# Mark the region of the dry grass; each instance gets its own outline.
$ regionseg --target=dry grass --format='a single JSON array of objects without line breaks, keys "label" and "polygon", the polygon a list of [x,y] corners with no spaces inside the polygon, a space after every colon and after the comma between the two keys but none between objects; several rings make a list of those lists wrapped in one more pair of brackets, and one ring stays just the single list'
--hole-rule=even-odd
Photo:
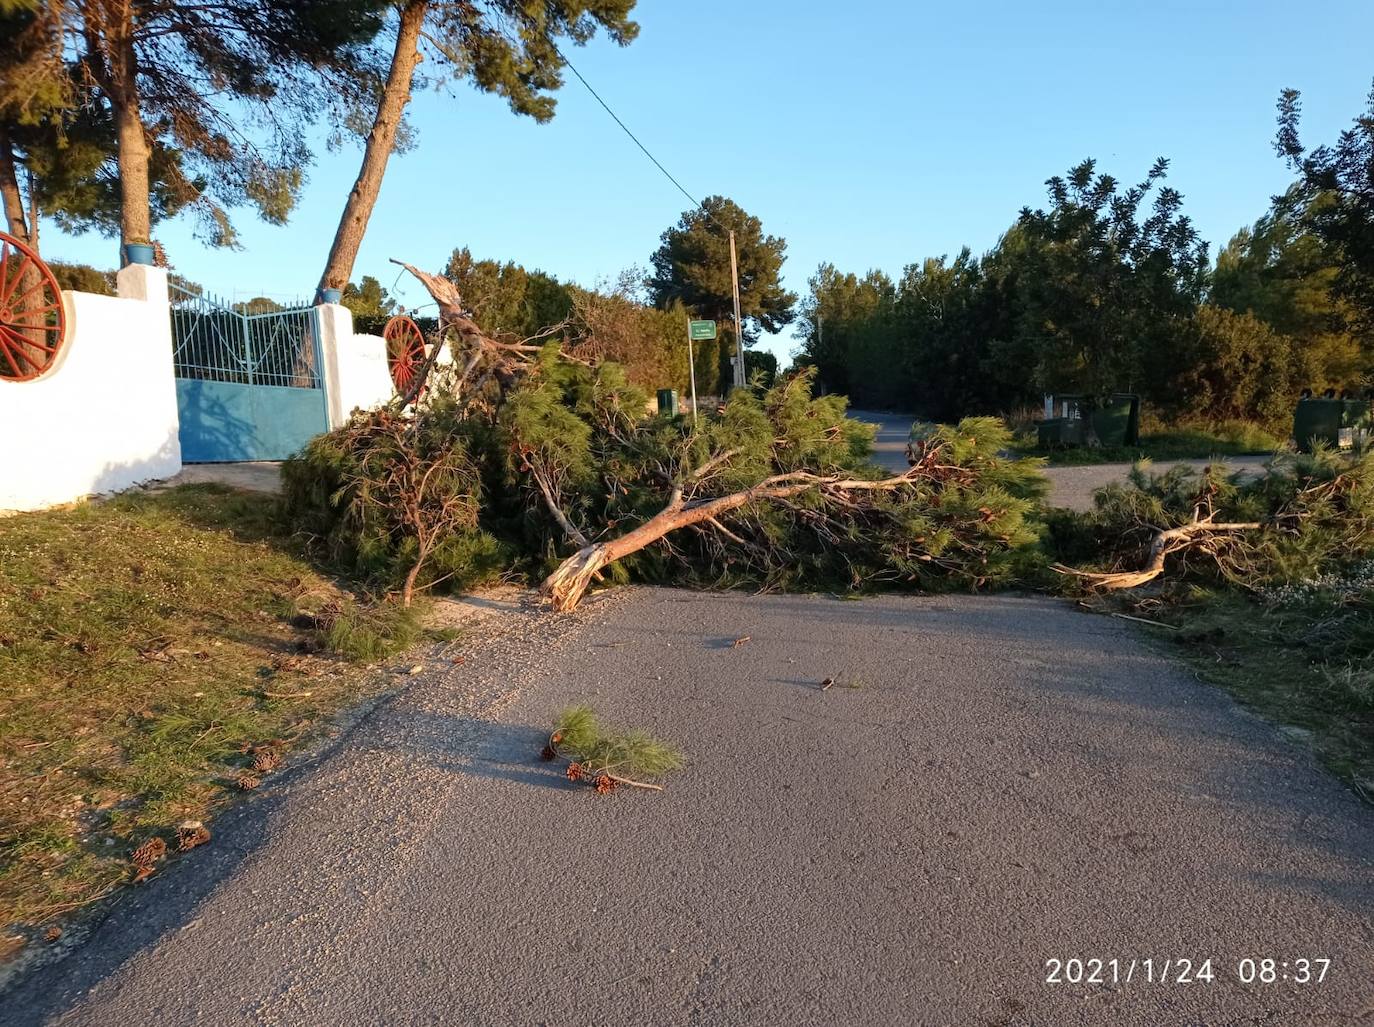
[{"label": "dry grass", "polygon": [[[368,685],[324,648],[318,632],[297,614],[333,603],[336,609],[356,610],[355,602],[273,531],[269,500],[217,486],[186,486],[156,495],[135,495],[65,511],[23,515],[0,521],[0,938],[7,924],[26,925],[18,934],[36,938],[38,925],[96,899],[138,874],[130,856],[155,836],[175,842],[179,822],[207,819],[242,774],[279,756],[340,708],[358,700]],[[384,641],[369,639],[366,656],[384,655]]]}]

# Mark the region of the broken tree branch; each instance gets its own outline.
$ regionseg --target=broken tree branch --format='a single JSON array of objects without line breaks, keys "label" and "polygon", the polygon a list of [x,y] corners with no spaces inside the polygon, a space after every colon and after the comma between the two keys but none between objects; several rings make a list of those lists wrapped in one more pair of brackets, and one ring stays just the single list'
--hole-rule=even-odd
[{"label": "broken tree branch", "polygon": [[801,471],[772,476],[745,490],[716,498],[682,502],[680,489],[675,488],[668,504],[659,513],[624,535],[610,541],[584,546],[568,558],[545,579],[540,590],[557,611],[570,611],[576,607],[595,576],[606,566],[659,540],[673,531],[704,522],[718,521],[721,516],[748,504],[761,501],[776,501],[814,490],[839,493],[854,491],[889,491],[912,485],[923,476],[920,464],[900,475],[874,480],[822,475]]},{"label": "broken tree branch", "polygon": [[1134,588],[1152,581],[1163,573],[1169,556],[1203,542],[1215,536],[1260,529],[1263,525],[1258,522],[1214,522],[1207,518],[1200,518],[1187,525],[1158,531],[1150,544],[1148,564],[1139,571],[1093,572],[1074,569],[1061,564],[1052,564],[1052,569],[1058,573],[1078,578],[1093,588],[1109,591]]}]

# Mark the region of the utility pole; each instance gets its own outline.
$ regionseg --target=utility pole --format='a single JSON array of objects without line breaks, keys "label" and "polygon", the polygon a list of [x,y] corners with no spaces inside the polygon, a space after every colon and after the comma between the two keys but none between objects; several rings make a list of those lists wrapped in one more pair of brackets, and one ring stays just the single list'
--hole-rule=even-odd
[{"label": "utility pole", "polygon": [[692,342],[691,317],[690,313],[687,317],[688,330],[687,335],[691,389],[693,419],[694,427],[697,423],[697,396],[694,357]]},{"label": "utility pole", "polygon": [[746,385],[743,333],[742,328],[735,234],[731,229],[729,235],[733,292],[734,321],[737,347],[734,380],[734,386],[738,388]]}]

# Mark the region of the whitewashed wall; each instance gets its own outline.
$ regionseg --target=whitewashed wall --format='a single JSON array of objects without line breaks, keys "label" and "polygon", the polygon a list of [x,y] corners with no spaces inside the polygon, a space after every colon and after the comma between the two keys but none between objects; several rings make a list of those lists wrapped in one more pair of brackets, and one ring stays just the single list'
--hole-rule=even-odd
[{"label": "whitewashed wall", "polygon": [[384,404],[393,398],[395,393],[387,362],[385,341],[379,336],[354,334],[351,311],[339,304],[320,305],[321,342],[328,399],[329,423],[331,428],[344,424],[355,409],[370,409]]},{"label": "whitewashed wall", "polygon": [[69,334],[57,362],[42,378],[24,383],[0,379],[0,438],[9,441],[0,448],[0,511],[33,510],[74,501],[90,495],[116,491],[146,480],[170,477],[181,469],[166,271],[135,264],[118,273],[118,298],[63,291]]}]

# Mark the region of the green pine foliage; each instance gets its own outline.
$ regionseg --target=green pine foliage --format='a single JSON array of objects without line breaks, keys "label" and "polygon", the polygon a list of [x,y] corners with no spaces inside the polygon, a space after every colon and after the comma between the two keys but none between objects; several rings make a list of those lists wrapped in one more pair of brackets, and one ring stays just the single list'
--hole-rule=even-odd
[{"label": "green pine foliage", "polygon": [[[846,417],[843,396],[813,397],[811,375],[793,376],[764,391],[735,390],[719,412],[673,417],[649,414],[647,397],[614,362],[591,365],[566,359],[549,343],[532,369],[481,411],[434,399],[412,417],[390,409],[359,415],[349,425],[316,439],[283,468],[283,511],[291,528],[340,565],[387,584],[399,583],[420,563],[417,582],[461,588],[504,571],[539,581],[587,541],[616,539],[656,516],[673,502],[700,503],[741,493],[781,476],[807,476],[808,488],[779,499],[761,498],[722,513],[717,522],[678,529],[604,569],[608,582],[641,581],[706,586],[869,591],[884,588],[944,589],[1007,586],[1033,573],[1039,564],[1037,508],[1046,488],[1037,461],[1008,456],[1011,435],[995,418],[973,418],[931,430],[921,472],[896,487],[842,489],[835,481],[870,483],[886,475],[870,462],[874,427]],[[427,471],[430,490],[423,498],[410,495]]]},{"label": "green pine foliage", "polygon": [[484,488],[468,425],[448,413],[411,419],[390,408],[356,414],[347,425],[317,437],[282,467],[282,513],[292,532],[333,563],[384,586],[403,585],[410,570],[421,565],[420,585],[444,584],[456,591],[498,576],[509,558],[501,544],[478,527]]},{"label": "green pine foliage", "polygon": [[600,721],[594,709],[588,706],[577,706],[565,710],[558,718],[550,747],[555,754],[572,761],[579,769],[583,777],[594,779],[603,774],[636,779],[657,779],[682,767],[685,761],[679,749],[640,730],[620,730],[607,728]]},{"label": "green pine foliage", "polygon": [[[927,444],[939,469],[891,491],[856,491],[852,503],[818,489],[780,501],[758,500],[723,516],[720,530],[685,529],[624,558],[622,572],[635,580],[765,588],[865,590],[887,587],[935,589],[1008,584],[1035,562],[1035,510],[1045,484],[1035,461],[1005,457],[1011,436],[995,418],[975,418],[937,430]],[[534,376],[511,397],[502,425],[512,434],[512,448],[557,480],[560,506],[588,537],[620,535],[665,509],[676,487],[693,503],[742,492],[772,477],[796,473],[871,481],[884,475],[869,462],[874,428],[846,417],[843,396],[811,397],[811,375],[794,376],[759,395],[749,390],[735,390],[722,410],[699,419],[626,416],[635,403],[614,371],[563,365],[559,372]],[[545,552],[566,555],[558,528],[539,493],[527,489],[528,524],[544,526]],[[585,428],[571,424],[572,411]]]},{"label": "green pine foliage", "polygon": [[1155,531],[1189,524],[1201,514],[1220,522],[1258,522],[1261,528],[1214,541],[1205,555],[1190,553],[1166,569],[1166,582],[1183,589],[1192,586],[1278,587],[1336,573],[1374,555],[1374,450],[1349,455],[1322,448],[1312,454],[1278,455],[1260,478],[1229,472],[1224,464],[1215,464],[1201,471],[1182,465],[1157,473],[1146,462],[1135,467],[1128,482],[1099,489],[1092,512],[1060,515],[1051,520],[1050,545],[1062,563],[1090,563],[1114,569],[1137,566]]}]

